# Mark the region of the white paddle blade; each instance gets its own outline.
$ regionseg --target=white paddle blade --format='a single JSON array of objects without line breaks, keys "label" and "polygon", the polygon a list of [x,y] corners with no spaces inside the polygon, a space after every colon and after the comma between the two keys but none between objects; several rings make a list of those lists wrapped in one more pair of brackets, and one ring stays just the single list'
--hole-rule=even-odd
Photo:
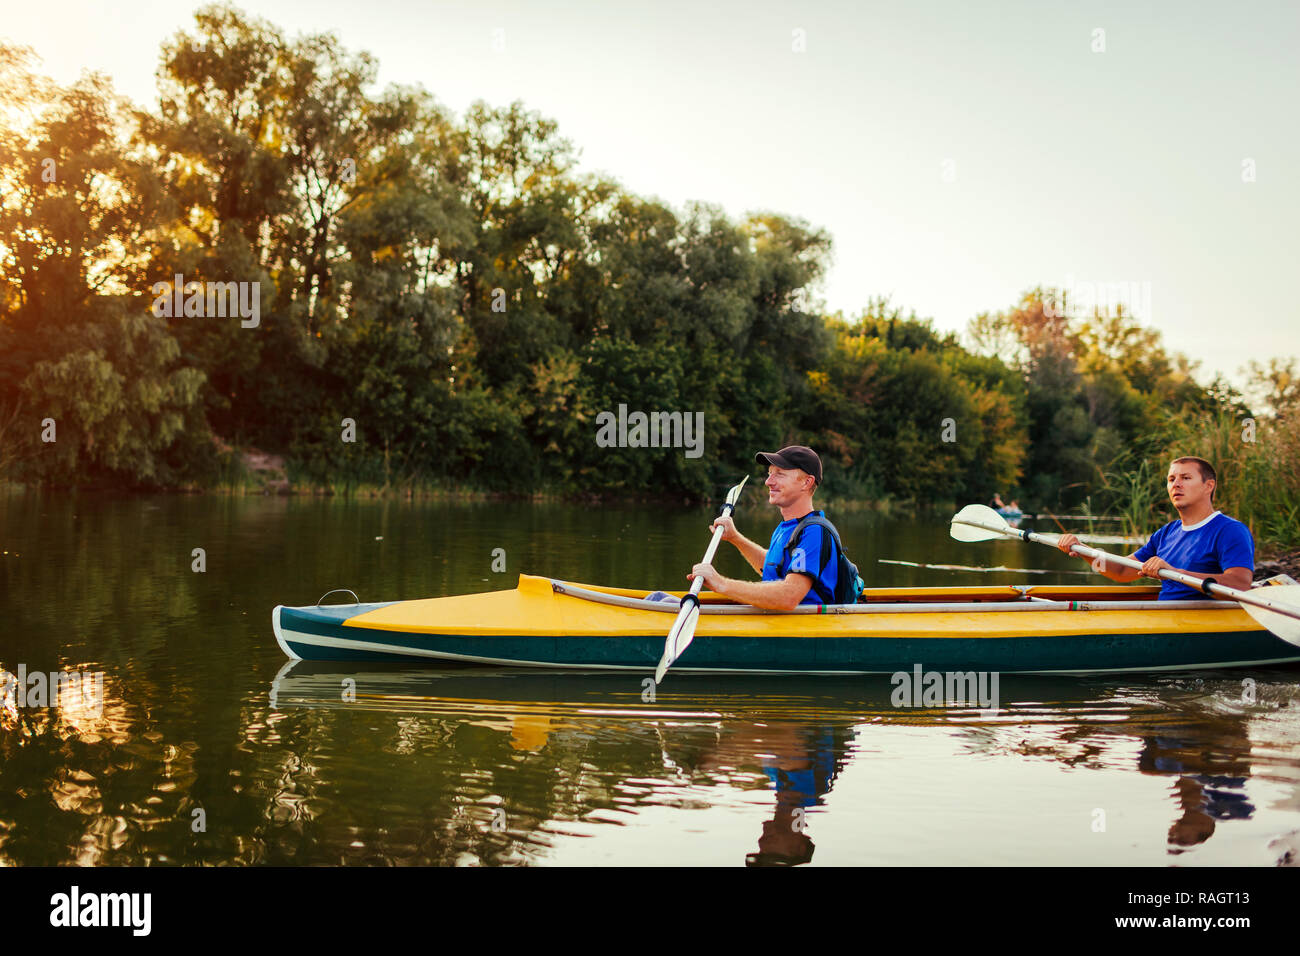
[{"label": "white paddle blade", "polygon": [[744,476],[741,482],[731,488],[726,497],[726,504],[731,505],[733,508],[738,502],[744,487],[748,480],[749,476],[748,474]]},{"label": "white paddle blade", "polygon": [[1003,517],[990,507],[977,504],[972,504],[963,508],[952,519],[950,534],[953,539],[963,542],[976,542],[985,541],[1004,536],[1012,530]]},{"label": "white paddle blade", "polygon": [[1248,592],[1251,597],[1262,599],[1284,610],[1275,610],[1244,602],[1240,606],[1257,622],[1279,638],[1300,647],[1300,585],[1277,585],[1258,588]]},{"label": "white paddle blade", "polygon": [[679,613],[666,639],[664,652],[656,669],[655,678],[656,685],[660,682],[668,669],[690,645],[693,640],[699,617],[699,606],[691,600]]}]

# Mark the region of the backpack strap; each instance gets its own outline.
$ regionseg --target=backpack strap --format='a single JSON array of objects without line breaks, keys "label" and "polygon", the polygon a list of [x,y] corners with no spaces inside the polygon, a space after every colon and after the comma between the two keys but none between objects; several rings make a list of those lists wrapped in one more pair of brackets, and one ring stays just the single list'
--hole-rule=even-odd
[{"label": "backpack strap", "polygon": [[[830,534],[823,534],[822,543],[821,566],[819,571],[824,571],[831,556],[828,552],[832,546],[842,552],[842,547],[837,531],[831,522],[822,516],[811,514],[799,521],[793,530],[784,547],[780,569],[787,569],[790,561],[791,552],[797,539],[807,525],[818,525]],[[834,595],[829,591],[821,580],[819,574],[810,576],[812,580],[812,589],[823,604],[831,605],[835,603]]]}]

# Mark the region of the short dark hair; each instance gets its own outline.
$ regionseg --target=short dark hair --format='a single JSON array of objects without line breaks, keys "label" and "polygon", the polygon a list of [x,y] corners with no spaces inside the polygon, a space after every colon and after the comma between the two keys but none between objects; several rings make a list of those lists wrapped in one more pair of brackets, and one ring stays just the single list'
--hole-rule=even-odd
[{"label": "short dark hair", "polygon": [[1216,488],[1211,493],[1211,500],[1217,490],[1217,475],[1215,470],[1210,462],[1202,458],[1194,456],[1184,456],[1174,460],[1171,464],[1195,463],[1198,467],[1201,476],[1203,481],[1215,480],[1216,484]]}]

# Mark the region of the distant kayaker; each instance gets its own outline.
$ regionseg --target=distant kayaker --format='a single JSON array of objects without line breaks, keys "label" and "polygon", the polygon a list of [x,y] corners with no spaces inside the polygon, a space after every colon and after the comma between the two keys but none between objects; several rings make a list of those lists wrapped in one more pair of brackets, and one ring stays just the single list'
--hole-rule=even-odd
[{"label": "distant kayaker", "polygon": [[[1180,517],[1156,531],[1144,546],[1131,555],[1132,559],[1144,563],[1141,570],[1106,567],[1102,558],[1093,566],[1096,571],[1117,582],[1126,583],[1143,576],[1159,579],[1159,570],[1163,568],[1239,590],[1249,590],[1253,579],[1254,557],[1253,536],[1245,525],[1213,508],[1213,496],[1217,486],[1217,475],[1212,465],[1200,457],[1188,456],[1176,459],[1170,466],[1167,476],[1168,494]],[[1160,599],[1202,599],[1207,595],[1189,586],[1161,578]],[[1058,547],[1068,554],[1072,545],[1081,543],[1074,534],[1061,535]]]},{"label": "distant kayaker", "polygon": [[804,518],[814,515],[824,520],[824,513],[813,508],[812,497],[823,476],[820,457],[807,446],[788,446],[772,453],[758,452],[755,460],[768,465],[769,504],[779,507],[783,521],[776,527],[766,548],[740,533],[731,516],[717,518],[709,529],[724,528],[722,540],[732,542],[763,580],[756,582],[735,580],[719,574],[711,564],[696,564],[687,580],[702,574],[707,588],[741,603],[769,609],[790,610],[801,604],[838,603],[835,597],[840,563],[835,540],[824,527],[809,522],[802,528],[792,550],[786,547],[792,533]]},{"label": "distant kayaker", "polygon": [[995,493],[989,506],[1005,517],[1012,516],[1019,516],[1023,514],[1022,510],[1019,508],[1018,501],[1014,500],[1008,505],[1001,500],[1000,493]]}]

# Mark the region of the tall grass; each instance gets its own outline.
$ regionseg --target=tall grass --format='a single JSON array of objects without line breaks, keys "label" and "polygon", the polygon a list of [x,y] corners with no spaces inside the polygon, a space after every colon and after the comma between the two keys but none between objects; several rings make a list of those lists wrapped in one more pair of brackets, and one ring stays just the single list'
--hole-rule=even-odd
[{"label": "tall grass", "polygon": [[1176,458],[1190,455],[1204,458],[1214,464],[1217,474],[1214,507],[1248,525],[1258,544],[1266,550],[1287,550],[1300,546],[1300,409],[1293,408],[1270,420],[1246,420],[1227,410],[1167,421],[1164,427],[1145,448],[1133,450],[1116,461],[1103,477],[1104,493],[1112,510],[1123,518],[1127,534],[1145,535],[1174,516],[1165,489],[1166,468]]},{"label": "tall grass", "polygon": [[1167,501],[1164,491],[1165,465],[1155,465],[1151,459],[1127,457],[1117,460],[1117,468],[1103,474],[1104,495],[1110,502],[1110,511],[1122,519],[1123,535],[1146,538],[1157,527],[1167,522],[1168,518],[1162,518],[1161,505]]},{"label": "tall grass", "polygon": [[1240,519],[1248,523],[1259,540],[1287,550],[1300,546],[1300,408],[1293,406],[1290,412],[1264,424],[1254,445],[1255,452],[1244,459],[1238,481],[1241,491],[1237,504]]}]

